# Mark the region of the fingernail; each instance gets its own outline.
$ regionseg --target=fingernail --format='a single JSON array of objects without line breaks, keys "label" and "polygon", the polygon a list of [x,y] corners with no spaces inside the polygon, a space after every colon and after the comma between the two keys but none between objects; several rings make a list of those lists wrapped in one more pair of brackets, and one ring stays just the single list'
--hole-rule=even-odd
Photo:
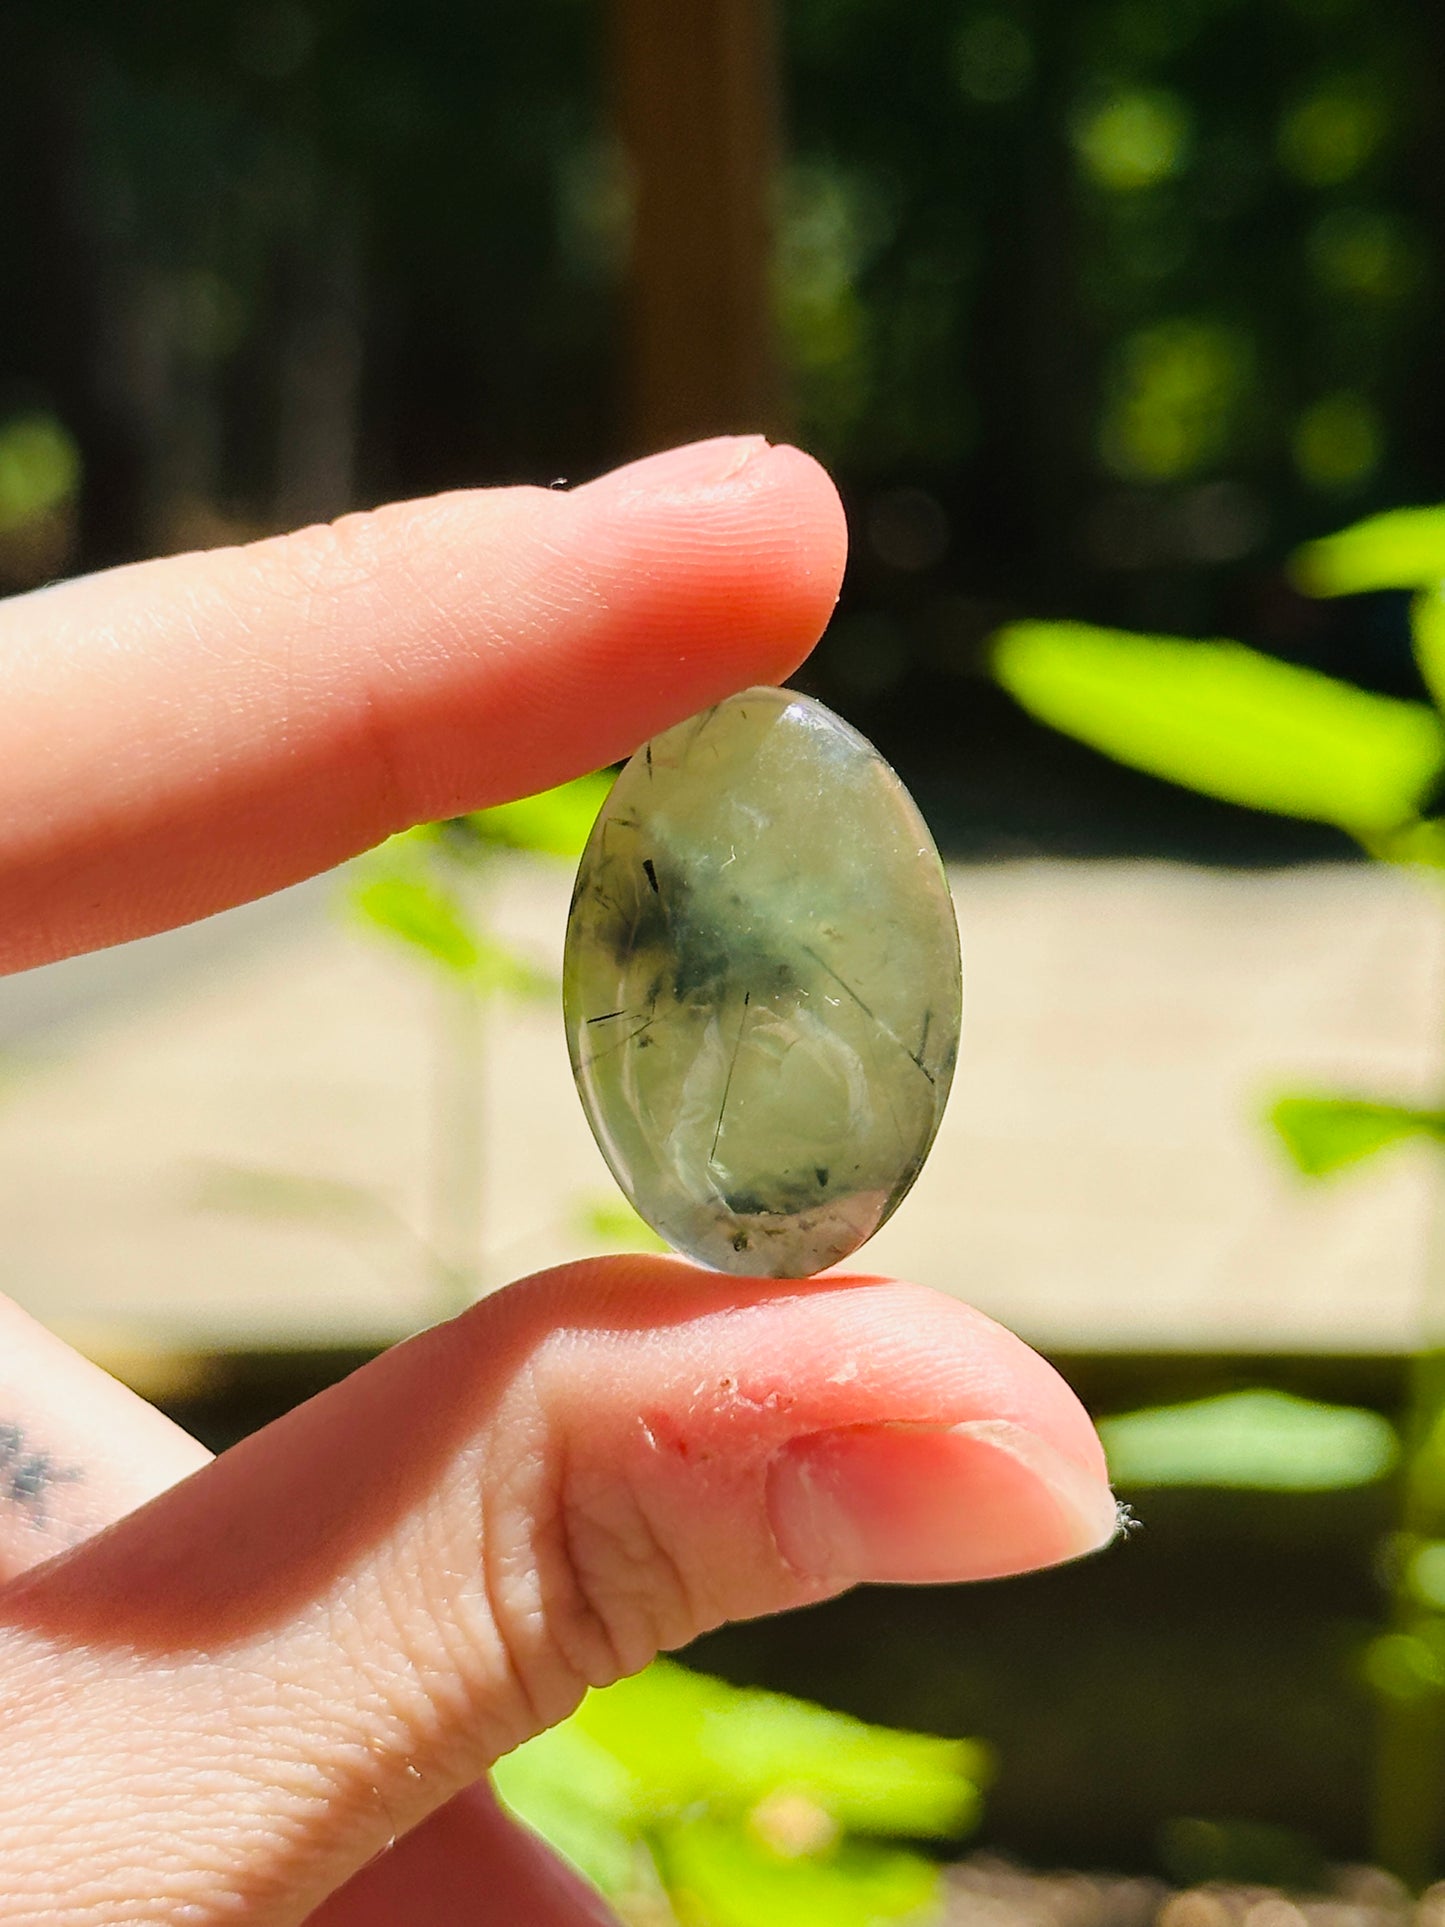
[{"label": "fingernail", "polygon": [[795,1440],[778,1455],[769,1470],[768,1499],[774,1536],[787,1563],[809,1579],[840,1585],[857,1582],[938,1583],[997,1577],[1066,1561],[1105,1546],[1117,1531],[1117,1507],[1106,1483],[1036,1434],[1008,1420],[980,1420],[949,1427],[877,1425],[830,1432]]},{"label": "fingernail", "polygon": [[610,472],[585,485],[573,493],[602,492],[650,496],[666,490],[716,486],[730,480],[760,454],[764,453],[772,446],[764,435],[715,437],[653,454]]}]

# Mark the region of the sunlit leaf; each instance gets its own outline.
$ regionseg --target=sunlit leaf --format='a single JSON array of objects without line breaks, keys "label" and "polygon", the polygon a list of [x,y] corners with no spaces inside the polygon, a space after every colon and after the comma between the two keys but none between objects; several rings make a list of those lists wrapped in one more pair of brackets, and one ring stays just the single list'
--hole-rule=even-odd
[{"label": "sunlit leaf", "polygon": [[556,979],[513,948],[490,935],[471,915],[458,892],[447,886],[444,867],[437,861],[426,839],[394,838],[350,891],[350,905],[362,919],[392,938],[399,939],[478,991],[527,1001],[555,995]]},{"label": "sunlit leaf", "polygon": [[881,1927],[884,1922],[916,1920],[932,1909],[938,1890],[938,1869],[920,1856],[860,1843],[846,1843],[829,1856],[786,1858],[768,1851],[739,1826],[703,1819],[674,1824],[659,1834],[658,1852],[665,1883],[684,1927]]},{"label": "sunlit leaf", "polygon": [[810,1795],[845,1828],[873,1834],[949,1837],[977,1820],[981,1784],[988,1776],[988,1755],[976,1744],[884,1729],[782,1695],[736,1688],[673,1665],[661,1664],[588,1698],[575,1716],[583,1731],[626,1763],[659,1813],[682,1811],[703,1800],[716,1810],[745,1812],[782,1786]]},{"label": "sunlit leaf", "polygon": [[76,493],[81,478],[81,461],[78,447],[69,432],[57,418],[43,414],[29,414],[0,425],[0,535],[20,529],[35,518],[51,513]]},{"label": "sunlit leaf", "polygon": [[1445,1112],[1356,1098],[1320,1095],[1293,1095],[1280,1098],[1271,1108],[1270,1119],[1298,1169],[1308,1177],[1324,1176],[1365,1160],[1386,1147],[1412,1137],[1424,1136],[1445,1142]]},{"label": "sunlit leaf", "polygon": [[1291,557],[1290,570],[1298,586],[1310,595],[1328,597],[1384,589],[1426,588],[1445,578],[1445,510],[1444,506],[1400,509],[1374,515],[1334,535],[1304,545]]},{"label": "sunlit leaf", "polygon": [[1228,642],[1200,643],[1105,630],[1074,623],[1022,622],[998,636],[994,672],[1005,687],[1038,718],[1127,764],[1210,795],[1247,806],[1334,824],[1364,839],[1413,819],[1445,763],[1445,733],[1433,711],[1422,704],[1384,697]]},{"label": "sunlit leaf", "polygon": [[929,1904],[935,1892],[936,1870],[922,1858],[849,1839],[846,1832],[949,1837],[975,1818],[989,1757],[976,1745],[884,1730],[776,1694],[741,1690],[660,1660],[638,1677],[590,1694],[576,1714],[499,1762],[495,1778],[504,1801],[620,1905],[655,1890],[659,1874],[682,1920],[698,1927],[766,1927],[769,1921],[835,1927],[907,1919]]},{"label": "sunlit leaf", "polygon": [[668,1249],[666,1243],[623,1198],[602,1193],[588,1195],[579,1202],[575,1214],[575,1224],[581,1236],[604,1244],[633,1249],[662,1251]]},{"label": "sunlit leaf", "polygon": [[635,1782],[622,1763],[569,1720],[538,1736],[499,1761],[493,1771],[494,1784],[503,1801],[596,1885],[611,1897],[630,1889],[637,1875],[637,1837],[644,1810]]},{"label": "sunlit leaf", "polygon": [[520,800],[474,813],[463,819],[470,831],[484,841],[510,848],[559,857],[577,857],[583,848],[603,802],[612,787],[613,775],[602,771]]},{"label": "sunlit leaf", "polygon": [[1123,1487],[1216,1487],[1280,1491],[1325,1491],[1363,1486],[1384,1477],[1395,1465],[1400,1445],[1394,1429],[1381,1415],[1357,1408],[1314,1403],[1276,1390],[1258,1389],[1139,1411],[1099,1422],[1112,1478]]},{"label": "sunlit leaf", "polygon": [[1414,598],[1411,609],[1411,630],[1415,657],[1422,676],[1437,706],[1445,710],[1445,581],[1423,591]]},{"label": "sunlit leaf", "polygon": [[1403,866],[1445,871],[1445,818],[1426,818],[1402,826],[1396,829],[1362,839],[1371,855],[1380,860]]},{"label": "sunlit leaf", "polygon": [[388,872],[364,877],[351,894],[351,904],[359,915],[375,927],[419,950],[453,973],[468,974],[476,969],[481,957],[481,939],[454,895],[419,873]]}]

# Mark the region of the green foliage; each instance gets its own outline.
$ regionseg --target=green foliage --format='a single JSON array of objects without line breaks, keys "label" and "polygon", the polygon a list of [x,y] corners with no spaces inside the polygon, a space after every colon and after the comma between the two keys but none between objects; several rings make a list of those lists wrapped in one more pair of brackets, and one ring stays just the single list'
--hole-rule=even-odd
[{"label": "green foliage", "polygon": [[1309,595],[1331,597],[1373,590],[1427,588],[1445,578],[1445,510],[1444,506],[1399,509],[1371,516],[1335,534],[1301,547],[1291,559],[1291,570],[1297,584]]},{"label": "green foliage", "polygon": [[350,898],[356,914],[375,928],[411,946],[448,973],[481,991],[525,998],[548,994],[552,980],[505,946],[492,939],[468,913],[458,893],[404,858],[393,857],[392,865],[360,880]]},{"label": "green foliage", "polygon": [[573,1718],[501,1761],[496,1774],[502,1797],[615,1901],[623,1903],[659,1875],[680,1920],[698,1927],[770,1927],[771,1922],[841,1927],[916,1917],[935,1896],[933,1865],[916,1854],[873,1844],[880,1836],[950,1838],[975,1825],[989,1762],[983,1749],[971,1743],[889,1731],[776,1694],[738,1689],[660,1661],[639,1676],[588,1696]]},{"label": "green foliage", "polygon": [[609,772],[598,772],[528,797],[480,811],[459,820],[482,842],[559,858],[578,858],[614,779]]},{"label": "green foliage", "polygon": [[603,1892],[615,1897],[633,1892],[649,1858],[643,1837],[637,1784],[625,1764],[584,1733],[575,1716],[516,1750],[498,1763],[493,1777],[504,1801]]},{"label": "green foliage", "polygon": [[[1445,871],[1445,816],[1426,814],[1441,775],[1445,735],[1435,709],[1379,696],[1230,644],[1130,635],[1061,623],[1019,623],[997,638],[997,677],[1033,714],[1124,762],[1216,797],[1337,825],[1377,859]],[[1445,1701],[1445,1405],[1437,1279],[1422,1309],[1426,1343],[1415,1363],[1401,1487],[1402,1530],[1391,1545],[1389,1568],[1395,1626],[1369,1643],[1363,1671],[1382,1713],[1374,1850],[1381,1864],[1418,1887],[1439,1871],[1439,1803],[1421,1800],[1418,1788],[1438,1785],[1445,1763],[1439,1708]],[[1371,1484],[1387,1475],[1403,1457],[1401,1437],[1378,1413],[1309,1403],[1276,1391],[1254,1391],[1126,1415],[1100,1425],[1114,1477],[1122,1484],[1327,1491]],[[1378,515],[1299,551],[1292,561],[1299,586],[1317,596],[1415,588],[1411,617],[1416,662],[1438,709],[1445,709],[1445,506]],[[1347,1168],[1406,1138],[1445,1143],[1445,1111],[1331,1094],[1294,1094],[1276,1101],[1271,1120],[1299,1170],[1314,1178]],[[1316,437],[1296,455],[1322,485],[1343,486],[1378,459],[1368,406],[1358,397],[1335,397],[1350,407],[1319,404]]]},{"label": "green foliage", "polygon": [[1399,1442],[1393,1427],[1380,1415],[1362,1409],[1311,1402],[1276,1390],[1258,1389],[1143,1410],[1099,1422],[1112,1478],[1123,1487],[1217,1487],[1269,1491],[1321,1491],[1345,1489],[1372,1483],[1390,1473],[1398,1458]]},{"label": "green foliage", "polygon": [[409,874],[400,869],[376,874],[359,883],[351,899],[358,914],[376,928],[412,946],[449,971],[462,975],[470,974],[481,958],[480,939],[454,897],[418,871]]},{"label": "green foliage", "polygon": [[664,1882],[683,1927],[832,1927],[878,1927],[889,1921],[916,1920],[931,1911],[938,1887],[936,1869],[920,1856],[861,1843],[845,1843],[826,1857],[783,1854],[742,1829],[704,1819],[682,1822],[669,1830],[658,1854]]},{"label": "green foliage", "polygon": [[1445,1142],[1445,1112],[1342,1096],[1318,1095],[1287,1095],[1277,1100],[1269,1112],[1270,1120],[1298,1169],[1308,1177],[1323,1177],[1365,1160],[1386,1147],[1413,1137],[1424,1136]]},{"label": "green foliage", "polygon": [[579,1201],[575,1220],[578,1231],[590,1240],[631,1250],[666,1251],[670,1247],[636,1212],[621,1196],[604,1193],[588,1193]]},{"label": "green foliage", "polygon": [[[1415,657],[1422,676],[1438,708],[1445,710],[1445,583],[1435,583],[1416,596],[1411,606],[1411,630]],[[1445,551],[1442,551],[1442,564],[1445,564]]]},{"label": "green foliage", "polygon": [[51,415],[22,415],[0,426],[0,534],[11,532],[57,509],[74,496],[81,482],[81,453],[64,425]]},{"label": "green foliage", "polygon": [[1445,732],[1428,706],[1377,695],[1229,642],[1195,642],[1110,631],[1076,623],[1020,621],[998,636],[993,668],[999,681],[1039,719],[1136,768],[1231,802],[1336,825],[1365,840],[1411,822],[1445,763]]},{"label": "green foliage", "polygon": [[1369,840],[1365,847],[1373,857],[1396,865],[1430,869],[1445,869],[1445,819],[1427,818],[1403,825],[1393,831],[1379,835]]},{"label": "green foliage", "polygon": [[391,839],[365,860],[349,898],[352,910],[366,923],[416,950],[447,973],[481,992],[527,998],[550,993],[553,980],[489,934],[474,906],[465,882],[498,848],[567,859],[579,855],[612,781],[601,772],[528,797],[445,822],[422,825]]},{"label": "green foliage", "polygon": [[987,1773],[986,1754],[972,1743],[887,1731],[785,1696],[734,1687],[679,1667],[663,1664],[590,1698],[576,1716],[584,1731],[628,1763],[662,1811],[682,1810],[702,1801],[718,1810],[744,1814],[782,1786],[807,1793],[847,1829],[874,1834],[949,1837],[977,1819],[978,1783]]}]

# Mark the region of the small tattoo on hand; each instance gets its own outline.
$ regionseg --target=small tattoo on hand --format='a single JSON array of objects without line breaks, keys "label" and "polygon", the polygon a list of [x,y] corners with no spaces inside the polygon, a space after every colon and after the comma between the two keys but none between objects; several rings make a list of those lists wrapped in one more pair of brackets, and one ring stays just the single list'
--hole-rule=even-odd
[{"label": "small tattoo on hand", "polygon": [[78,1482],[82,1475],[79,1467],[64,1464],[42,1449],[34,1449],[20,1425],[0,1423],[0,1505],[8,1503],[28,1513],[33,1526],[42,1527],[48,1522],[48,1497],[54,1486]]}]

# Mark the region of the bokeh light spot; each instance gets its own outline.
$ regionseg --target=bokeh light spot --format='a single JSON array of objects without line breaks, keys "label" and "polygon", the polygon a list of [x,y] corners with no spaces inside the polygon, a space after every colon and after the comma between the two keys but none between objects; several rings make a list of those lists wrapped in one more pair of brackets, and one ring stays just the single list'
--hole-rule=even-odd
[{"label": "bokeh light spot", "polygon": [[0,428],[0,534],[9,534],[63,507],[78,491],[81,475],[81,457],[76,443],[62,423],[52,415],[37,413],[16,417]]},{"label": "bokeh light spot", "polygon": [[1316,89],[1287,111],[1280,125],[1277,144],[1282,165],[1302,183],[1316,188],[1337,185],[1355,176],[1375,154],[1388,128],[1388,120],[1382,101],[1372,89],[1352,77]]},{"label": "bokeh light spot", "polygon": [[1358,207],[1333,209],[1315,224],[1308,241],[1309,264],[1317,281],[1330,294],[1354,300],[1388,304],[1404,299],[1418,284],[1422,269],[1422,251],[1412,231],[1400,215]]},{"label": "bokeh light spot", "polygon": [[1187,110],[1179,95],[1160,89],[1120,92],[1079,116],[1074,129],[1075,146],[1085,170],[1098,185],[1114,192],[1130,192],[1154,186],[1178,173],[1187,155],[1190,130]]},{"label": "bokeh light spot", "polygon": [[959,34],[957,44],[957,66],[960,86],[967,97],[982,104],[1001,104],[1014,101],[1027,91],[1032,80],[1034,60],[1032,42],[1019,24],[1004,14],[980,14],[966,22]]},{"label": "bokeh light spot", "polygon": [[1248,340],[1234,327],[1200,318],[1181,318],[1141,328],[1127,338],[1117,361],[1100,431],[1100,453],[1107,467],[1123,479],[1142,482],[1175,480],[1197,473],[1229,449],[1241,405],[1251,386],[1251,358]]},{"label": "bokeh light spot", "polygon": [[1342,391],[1323,397],[1302,411],[1293,434],[1293,452],[1297,470],[1308,485],[1325,492],[1348,490],[1367,481],[1379,465],[1383,451],[1384,433],[1379,413],[1366,398],[1354,391]]}]

